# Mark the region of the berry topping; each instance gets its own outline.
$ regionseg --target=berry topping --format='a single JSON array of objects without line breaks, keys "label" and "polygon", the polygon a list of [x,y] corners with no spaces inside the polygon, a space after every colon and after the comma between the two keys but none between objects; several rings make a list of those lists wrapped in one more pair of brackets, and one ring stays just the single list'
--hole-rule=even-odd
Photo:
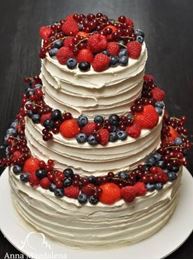
[{"label": "berry topping", "polygon": [[92,62],[94,57],[92,53],[89,49],[81,49],[78,53],[77,57],[77,61],[80,63],[81,62],[86,62],[90,63]]},{"label": "berry topping", "polygon": [[68,37],[67,39],[66,37],[63,43],[64,46],[69,48],[72,49],[73,43],[73,37]]},{"label": "berry topping", "polygon": [[165,96],[165,92],[161,89],[157,87],[156,87],[151,90],[152,96],[156,101],[162,101],[163,100]]},{"label": "berry topping", "polygon": [[80,62],[78,66],[81,71],[85,72],[89,70],[90,68],[90,63],[88,62]]},{"label": "berry topping", "polygon": [[99,201],[102,203],[110,205],[113,204],[118,201],[121,197],[121,191],[118,185],[117,185],[113,183],[107,183],[100,185],[101,192],[99,196]]},{"label": "berry topping", "polygon": [[80,190],[78,186],[71,185],[71,186],[64,188],[64,195],[70,198],[74,198],[74,199],[78,198],[78,196],[80,192]]},{"label": "berry topping", "polygon": [[45,177],[41,179],[40,182],[40,186],[45,189],[48,189],[49,188],[51,183],[49,179],[46,177]]},{"label": "berry topping", "polygon": [[151,129],[157,125],[159,118],[159,117],[155,109],[152,105],[145,105],[143,111],[141,112],[137,112],[135,115],[134,122],[140,126],[141,128],[150,129]]},{"label": "berry topping", "polygon": [[127,46],[128,54],[130,58],[134,59],[138,59],[141,53],[141,44],[137,41],[132,41],[128,43]]},{"label": "berry topping", "polygon": [[93,63],[92,61],[92,66],[95,71],[100,72],[106,70],[109,66],[110,62],[110,58],[106,55],[102,53],[97,54],[94,58]]},{"label": "berry topping", "polygon": [[106,129],[100,129],[98,135],[99,133],[100,140],[100,144],[104,146],[107,145],[107,144],[109,140],[109,131]]},{"label": "berry topping", "polygon": [[27,183],[29,180],[29,174],[27,173],[21,173],[20,178],[21,181],[25,183]]},{"label": "berry topping", "polygon": [[41,27],[40,28],[39,33],[41,38],[45,40],[49,40],[48,39],[50,36],[52,32],[51,28],[47,26],[43,26]]},{"label": "berry topping", "polygon": [[51,117],[51,113],[49,112],[45,114],[42,114],[40,118],[40,124],[41,122],[42,126],[45,121],[50,119]]},{"label": "berry topping", "polygon": [[122,188],[121,191],[121,197],[126,201],[124,202],[128,202],[128,203],[133,201],[135,199],[136,195],[136,189],[132,186],[126,186]]},{"label": "berry topping", "polygon": [[167,140],[171,142],[175,142],[176,138],[180,136],[179,135],[177,131],[171,126],[169,126],[169,133],[166,139]]},{"label": "berry topping", "polygon": [[67,18],[65,22],[63,23],[62,27],[62,31],[67,35],[74,35],[78,33],[79,29],[78,30],[78,25],[74,19],[70,17],[71,18]]},{"label": "berry topping", "polygon": [[68,59],[66,64],[69,69],[75,69],[77,65],[77,62],[75,58],[70,58]]},{"label": "berry topping", "polygon": [[66,47],[61,47],[63,48],[60,48],[56,55],[57,59],[58,59],[59,63],[63,64],[67,64],[66,63],[69,58],[73,58],[74,56],[74,55],[70,48]]},{"label": "berry topping", "polygon": [[90,134],[94,134],[93,133],[96,128],[96,123],[92,122],[90,122],[84,126],[81,130],[81,132],[85,133],[87,136],[92,135]]},{"label": "berry topping", "polygon": [[84,133],[79,133],[76,137],[77,142],[81,144],[85,143],[87,140],[87,135]]},{"label": "berry topping", "polygon": [[77,120],[73,119],[67,119],[69,120],[65,120],[60,126],[60,132],[63,137],[68,138],[72,138],[74,137],[78,134],[80,130],[79,126],[77,122]]},{"label": "berry topping", "polygon": [[107,45],[107,51],[108,51],[110,55],[115,56],[117,56],[119,52],[120,47],[119,46],[117,42],[109,42]]},{"label": "berry topping", "polygon": [[83,204],[87,203],[88,198],[87,198],[86,194],[82,193],[80,193],[78,197],[78,202],[83,205]]},{"label": "berry topping", "polygon": [[23,171],[31,174],[35,174],[36,170],[40,169],[39,168],[39,162],[40,162],[37,158],[31,157],[30,158],[26,160],[23,167]]},{"label": "berry topping", "polygon": [[106,49],[107,45],[107,40],[105,36],[98,33],[91,35],[88,40],[88,45],[90,49],[93,53],[96,53],[101,52]]},{"label": "berry topping", "polygon": [[134,124],[130,126],[128,126],[126,130],[128,135],[134,138],[138,138],[140,136],[141,132],[141,128],[138,124]]},{"label": "berry topping", "polygon": [[135,190],[136,196],[144,196],[145,195],[147,191],[144,183],[142,182],[138,182],[133,186]]},{"label": "berry topping", "polygon": [[90,183],[85,185],[84,185],[81,190],[82,192],[83,193],[87,195],[88,196],[94,195],[96,191],[96,186],[94,184]]},{"label": "berry topping", "polygon": [[77,120],[80,127],[81,127],[85,126],[88,122],[88,119],[86,115],[80,115]]}]

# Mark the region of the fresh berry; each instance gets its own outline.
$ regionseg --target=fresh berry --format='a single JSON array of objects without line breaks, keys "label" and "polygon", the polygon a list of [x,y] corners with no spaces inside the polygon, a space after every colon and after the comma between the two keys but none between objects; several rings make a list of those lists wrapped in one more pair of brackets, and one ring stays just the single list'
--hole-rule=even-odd
[{"label": "fresh berry", "polygon": [[98,203],[98,198],[97,197],[92,195],[92,196],[89,197],[89,200],[90,204],[95,205]]},{"label": "fresh berry", "polygon": [[77,62],[75,58],[69,58],[66,63],[67,67],[70,69],[75,69],[77,65]]},{"label": "fresh berry", "polygon": [[111,56],[110,59],[110,66],[112,67],[116,67],[119,63],[119,58],[116,56]]},{"label": "fresh berry", "polygon": [[119,124],[120,119],[118,115],[114,114],[111,114],[109,117],[109,121],[111,125],[116,126],[120,125]]},{"label": "fresh berry", "polygon": [[177,177],[177,176],[176,172],[168,172],[168,179],[170,182],[174,181]]},{"label": "fresh berry", "polygon": [[40,186],[45,189],[48,189],[49,188],[51,183],[49,179],[46,177],[45,177],[41,179],[40,182]]},{"label": "fresh berry", "polygon": [[68,187],[68,186],[72,185],[72,179],[70,178],[66,178],[63,183],[64,187]]},{"label": "fresh berry", "polygon": [[94,121],[97,125],[97,123],[102,124],[104,122],[104,118],[102,116],[98,115],[97,114],[94,118]]},{"label": "fresh berry", "polygon": [[58,188],[54,190],[54,193],[56,197],[60,198],[64,196],[64,194],[63,189]]},{"label": "fresh berry", "polygon": [[119,186],[113,183],[106,183],[101,185],[98,187],[102,190],[100,194],[99,195],[99,201],[102,203],[109,205],[113,204],[119,200],[120,200],[121,196],[121,192]]},{"label": "fresh berry", "polygon": [[146,186],[147,191],[150,191],[151,192],[155,190],[155,184],[147,183]]},{"label": "fresh berry", "polygon": [[74,58],[74,55],[71,49],[67,47],[63,47],[59,49],[56,55],[57,59],[58,59],[59,63],[63,64],[67,64],[66,63],[69,58]]},{"label": "fresh berry", "polygon": [[183,142],[181,138],[179,137],[177,137],[174,142],[175,145],[181,145]]},{"label": "fresh berry", "polygon": [[77,120],[73,119],[67,119],[69,120],[65,120],[60,126],[60,132],[63,137],[68,138],[72,138],[74,137],[78,134],[80,130],[79,126],[77,122]]},{"label": "fresh berry", "polygon": [[161,183],[155,183],[155,189],[157,190],[161,190],[163,188],[163,184]]},{"label": "fresh berry", "polygon": [[58,49],[62,47],[63,45],[63,40],[59,39],[55,41],[53,45],[53,47]]},{"label": "fresh berry", "polygon": [[127,46],[128,54],[130,58],[134,59],[138,59],[141,53],[141,44],[139,42],[135,41],[132,41],[128,43]]},{"label": "fresh berry", "polygon": [[76,137],[77,142],[81,144],[85,143],[87,141],[87,137],[86,134],[82,133],[79,133]]},{"label": "fresh berry", "polygon": [[128,64],[128,56],[121,56],[119,59],[119,64],[122,66],[127,66]]},{"label": "fresh berry", "polygon": [[128,136],[127,132],[122,130],[118,130],[117,133],[117,135],[118,139],[123,141],[126,140],[127,136]]},{"label": "fresh berry", "polygon": [[49,112],[50,113],[42,114],[40,118],[40,124],[41,122],[42,126],[45,121],[50,119],[51,117],[51,113]]},{"label": "fresh berry", "polygon": [[52,32],[51,28],[47,26],[41,26],[39,31],[40,37],[44,40],[48,40],[48,39],[50,36]]},{"label": "fresh berry", "polygon": [[159,118],[159,117],[155,109],[152,105],[145,105],[143,111],[141,112],[137,112],[135,115],[135,117],[134,122],[140,126],[141,128],[150,129],[151,129],[157,125]]},{"label": "fresh berry", "polygon": [[53,183],[51,183],[49,187],[49,190],[52,192],[54,192],[56,189],[57,188],[55,184]]},{"label": "fresh berry", "polygon": [[27,183],[29,180],[29,174],[27,173],[21,173],[20,178],[21,181],[25,183]]},{"label": "fresh berry", "polygon": [[81,64],[80,62],[78,66],[81,71],[86,72],[90,69],[90,63],[88,62],[81,62]]},{"label": "fresh berry", "polygon": [[168,135],[167,140],[171,142],[175,142],[176,138],[180,136],[179,135],[177,131],[171,126],[169,126],[169,137]]},{"label": "fresh berry", "polygon": [[72,198],[76,199],[78,196],[80,192],[80,190],[78,186],[71,185],[71,186],[64,188],[64,195],[70,198]]},{"label": "fresh berry", "polygon": [[73,43],[73,37],[69,37],[65,39],[63,43],[64,46],[69,48],[72,49]]},{"label": "fresh berry", "polygon": [[145,74],[144,77],[144,81],[148,83],[153,83],[154,81],[154,76],[150,74]]},{"label": "fresh berry", "polygon": [[89,135],[87,139],[87,140],[90,145],[94,145],[93,146],[98,144],[97,140],[95,135]]},{"label": "fresh berry", "polygon": [[163,100],[165,96],[165,92],[161,89],[158,87],[156,87],[152,89],[151,92],[153,98],[157,101],[162,101]]},{"label": "fresh berry", "polygon": [[98,133],[100,138],[100,144],[104,146],[108,143],[109,139],[109,131],[108,130],[103,128],[104,129],[100,129]]},{"label": "fresh berry", "polygon": [[136,37],[136,41],[138,41],[141,45],[144,41],[144,37],[140,36],[142,35],[137,35]]},{"label": "fresh berry", "polygon": [[144,196],[146,194],[147,190],[144,183],[142,182],[138,182],[133,186],[135,190],[136,196]]},{"label": "fresh berry", "polygon": [[102,53],[97,54],[94,58],[93,63],[92,61],[92,66],[95,71],[100,72],[106,70],[109,66],[110,62],[110,58],[106,55]]},{"label": "fresh berry", "polygon": [[128,135],[134,138],[138,138],[140,136],[141,132],[141,127],[137,124],[132,124],[132,125],[127,127],[126,130]]},{"label": "fresh berry", "polygon": [[33,114],[31,118],[33,122],[33,123],[38,124],[40,121],[40,115],[38,114]]},{"label": "fresh berry", "polygon": [[34,174],[30,174],[29,178],[29,182],[32,187],[37,186],[39,185],[40,181],[38,177]]},{"label": "fresh berry", "polygon": [[77,61],[80,63],[81,62],[86,62],[90,63],[92,62],[94,57],[92,53],[89,49],[81,49],[78,53],[77,57]]},{"label": "fresh berry", "polygon": [[86,194],[82,193],[80,193],[78,197],[78,201],[80,204],[84,204],[87,203],[88,198],[87,198]]},{"label": "fresh berry", "polygon": [[62,120],[62,114],[60,110],[56,109],[52,111],[51,114],[51,119],[55,121],[60,120]]},{"label": "fresh berry", "polygon": [[89,183],[85,185],[84,185],[81,190],[82,192],[83,193],[87,195],[88,197],[95,194],[96,190],[96,186],[94,184],[90,183]]},{"label": "fresh berry", "polygon": [[109,55],[116,56],[117,56],[119,52],[120,47],[119,46],[117,42],[109,42],[107,45],[107,51],[111,54]]},{"label": "fresh berry", "polygon": [[119,58],[123,56],[128,56],[128,53],[127,48],[122,48],[119,53],[118,56]]},{"label": "fresh berry", "polygon": [[21,166],[17,165],[14,165],[12,169],[14,174],[18,175],[19,174],[23,171],[22,170]]},{"label": "fresh berry", "polygon": [[74,173],[72,169],[70,168],[66,168],[63,172],[66,178],[70,178],[73,179],[74,177]]},{"label": "fresh berry", "polygon": [[80,115],[77,119],[78,123],[80,127],[84,127],[88,122],[88,120],[87,116],[82,114],[83,115]]},{"label": "fresh berry", "polygon": [[136,191],[134,187],[132,186],[126,186],[122,188],[121,191],[121,196],[125,201],[129,203],[130,202],[131,202],[135,199],[136,195]]},{"label": "fresh berry", "polygon": [[50,130],[54,128],[54,121],[51,119],[46,119],[43,124],[43,125],[46,129]]},{"label": "fresh berry", "polygon": [[126,171],[122,171],[118,173],[119,178],[123,180],[127,180],[129,177],[128,172]]},{"label": "fresh berry", "polygon": [[78,25],[74,19],[65,19],[67,20],[63,23],[62,27],[62,31],[67,35],[73,35],[77,34],[79,30]]},{"label": "fresh berry", "polygon": [[46,170],[44,169],[38,169],[35,174],[36,174],[36,176],[40,179],[41,179],[47,176]]},{"label": "fresh berry", "polygon": [[51,58],[52,57],[56,56],[57,52],[58,52],[58,48],[53,48],[49,50],[49,54]]},{"label": "fresh berry", "polygon": [[96,53],[101,52],[106,49],[107,45],[107,40],[105,36],[98,33],[91,35],[88,40],[88,45],[90,49],[93,53]]},{"label": "fresh berry", "polygon": [[136,36],[142,36],[144,39],[145,35],[144,32],[140,29],[135,29],[135,32]]},{"label": "fresh berry", "polygon": [[23,168],[23,171],[31,174],[35,174],[36,170],[40,169],[39,168],[39,160],[37,158],[31,157],[29,158],[25,161]]},{"label": "fresh berry", "polygon": [[94,134],[93,133],[96,128],[96,123],[92,122],[87,122],[89,123],[85,125],[81,130],[81,132],[85,133],[87,136],[92,135],[90,134]]},{"label": "fresh berry", "polygon": [[110,142],[114,142],[118,140],[118,137],[116,132],[111,132],[109,136],[109,140]]}]

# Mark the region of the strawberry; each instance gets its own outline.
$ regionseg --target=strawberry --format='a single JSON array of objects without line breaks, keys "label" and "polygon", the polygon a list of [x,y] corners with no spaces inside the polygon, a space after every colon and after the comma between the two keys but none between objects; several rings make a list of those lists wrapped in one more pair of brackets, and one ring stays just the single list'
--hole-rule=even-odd
[{"label": "strawberry", "polygon": [[151,92],[153,98],[157,101],[162,101],[163,100],[165,96],[165,92],[161,89],[158,87],[156,87],[152,89]]},{"label": "strawberry", "polygon": [[88,40],[88,45],[90,49],[93,53],[96,53],[101,52],[106,49],[107,45],[107,40],[105,36],[98,33],[91,35]]},{"label": "strawberry", "polygon": [[146,194],[147,190],[144,183],[142,182],[138,182],[133,186],[135,190],[136,196],[144,196]]},{"label": "strawberry", "polygon": [[25,162],[23,167],[23,171],[28,173],[36,175],[35,174],[36,170],[39,169],[39,162],[40,162],[37,158],[32,157],[28,158]]},{"label": "strawberry", "polygon": [[43,124],[45,121],[46,120],[51,118],[51,114],[49,111],[48,113],[42,114],[40,118],[40,122],[43,126]]},{"label": "strawberry", "polygon": [[140,136],[141,132],[141,127],[139,125],[135,124],[134,124],[130,126],[129,125],[126,129],[126,133],[127,131],[128,135],[134,138],[138,138]]},{"label": "strawberry", "polygon": [[91,135],[94,131],[96,128],[96,123],[92,122],[90,122],[86,124],[81,130],[81,132],[85,133],[87,136]]},{"label": "strawberry", "polygon": [[179,137],[179,135],[177,131],[171,126],[169,126],[169,136],[165,139],[170,142],[174,142],[177,137]]},{"label": "strawberry", "polygon": [[71,186],[64,188],[64,195],[70,198],[72,198],[76,199],[78,196],[80,192],[80,190],[78,186],[72,185]]},{"label": "strawberry", "polygon": [[95,191],[96,193],[96,186],[94,184],[90,183],[85,185],[84,185],[81,190],[82,192],[83,193],[87,195],[87,196],[91,196],[94,195]]},{"label": "strawberry", "polygon": [[59,63],[63,64],[67,63],[66,62],[69,58],[73,58],[74,56],[73,52],[72,51],[69,47],[63,47],[59,49],[56,55],[57,59],[58,59]]},{"label": "strawberry", "polygon": [[108,130],[103,128],[104,129],[100,129],[98,133],[100,138],[100,144],[104,146],[108,143],[109,139],[109,131]]},{"label": "strawberry", "polygon": [[109,42],[107,46],[107,50],[111,55],[116,56],[118,55],[120,48],[117,42]]},{"label": "strawberry", "polygon": [[108,56],[102,53],[97,54],[94,58],[94,59],[92,63],[93,69],[98,72],[104,71],[105,70],[109,67],[110,59]]},{"label": "strawberry", "polygon": [[133,59],[138,59],[141,53],[141,44],[137,41],[132,41],[128,43],[127,44],[127,48],[129,57]]},{"label": "strawberry", "polygon": [[79,124],[78,126],[77,120],[73,119],[67,119],[69,120],[65,120],[60,126],[60,129],[59,130],[62,136],[66,138],[72,138],[76,136],[80,131]]},{"label": "strawberry", "polygon": [[119,200],[120,200],[121,196],[121,191],[118,185],[117,185],[113,183],[106,183],[99,186],[99,187],[101,190],[101,192],[99,196],[99,201],[102,203],[110,205],[113,204]]},{"label": "strawberry", "polygon": [[136,195],[136,191],[134,187],[132,186],[126,186],[122,188],[121,191],[121,197],[127,202],[131,202],[135,199]]},{"label": "strawberry", "polygon": [[48,189],[49,188],[51,183],[49,179],[47,178],[49,177],[45,177],[41,179],[40,182],[40,186],[45,189]]},{"label": "strawberry", "polygon": [[77,57],[77,61],[80,63],[81,62],[87,62],[91,63],[92,62],[94,57],[92,53],[89,49],[81,49],[78,53]]},{"label": "strawberry", "polygon": [[134,123],[138,124],[141,128],[150,129],[151,129],[157,125],[159,118],[159,117],[155,109],[152,105],[145,105],[143,111],[141,112],[137,112],[135,115],[134,119]]},{"label": "strawberry", "polygon": [[67,18],[65,22],[64,22],[62,26],[62,30],[65,34],[66,35],[76,35],[78,32],[79,31],[77,22],[71,17],[70,17],[68,18]]},{"label": "strawberry", "polygon": [[73,37],[69,37],[65,39],[64,38],[63,44],[64,46],[69,48],[72,49],[73,49],[74,44],[73,41]]},{"label": "strawberry", "polygon": [[52,32],[51,28],[47,26],[41,26],[39,30],[40,37],[45,40],[49,40],[48,39],[50,36]]}]

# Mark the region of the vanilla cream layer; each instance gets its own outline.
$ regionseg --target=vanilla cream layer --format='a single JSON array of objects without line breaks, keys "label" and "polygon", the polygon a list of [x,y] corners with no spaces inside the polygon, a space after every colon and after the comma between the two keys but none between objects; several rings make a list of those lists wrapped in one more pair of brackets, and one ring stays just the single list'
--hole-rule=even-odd
[{"label": "vanilla cream layer", "polygon": [[29,148],[33,156],[46,161],[49,159],[53,159],[55,161],[56,167],[62,170],[69,166],[80,174],[85,175],[93,174],[96,176],[104,175],[111,171],[115,172],[126,169],[131,169],[140,163],[151,153],[156,150],[160,143],[160,139],[162,124],[162,117],[160,117],[157,126],[151,130],[142,130],[140,137],[136,139],[129,137],[124,141],[118,141],[114,143],[109,142],[106,146],[98,145],[93,147],[87,143],[79,145],[75,139],[67,139],[61,136],[60,134],[54,135],[53,140],[46,142],[42,140],[42,131],[43,127],[39,124],[33,124],[29,118],[26,119],[26,126],[25,133],[28,145]]},{"label": "vanilla cream layer", "polygon": [[147,58],[147,50],[144,42],[142,46],[141,56],[137,60],[131,59],[126,67],[119,66],[115,68],[110,68],[102,73],[95,72],[92,68],[87,72],[81,72],[78,68],[73,70],[69,70],[66,65],[61,65],[56,58],[52,58],[47,54],[46,58],[42,60],[41,72],[40,76],[44,87],[45,97],[45,102],[53,108],[57,108],[63,111],[67,111],[73,113],[74,117],[84,113],[90,118],[97,114],[100,114],[106,117],[110,113],[114,113],[121,114],[127,112],[135,100],[140,96],[143,84],[143,78],[145,66]]},{"label": "vanilla cream layer", "polygon": [[127,204],[122,200],[110,206],[99,203],[94,206],[88,203],[82,206],[76,200],[65,197],[58,199],[51,192],[40,188],[34,189],[27,184],[23,184],[10,170],[10,183],[12,191],[12,197],[17,210],[23,219],[37,230],[44,233],[53,239],[74,247],[89,248],[105,248],[132,244],[148,238],[161,229],[165,225],[172,215],[176,207],[178,200],[181,175],[172,183],[167,183],[161,191],[148,192],[145,196],[136,198],[132,203]]}]

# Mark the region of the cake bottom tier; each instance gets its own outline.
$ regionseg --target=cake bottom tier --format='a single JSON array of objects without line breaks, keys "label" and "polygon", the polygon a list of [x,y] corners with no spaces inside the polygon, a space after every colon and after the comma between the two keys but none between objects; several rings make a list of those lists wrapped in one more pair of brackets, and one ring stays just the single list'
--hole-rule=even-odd
[{"label": "cake bottom tier", "polygon": [[145,196],[136,198],[133,202],[128,204],[121,200],[111,206],[99,203],[94,206],[88,203],[82,206],[76,200],[65,197],[61,198],[57,198],[50,192],[39,187],[35,190],[28,184],[24,184],[20,181],[18,176],[14,175],[10,170],[10,182],[14,204],[18,212],[25,221],[38,231],[42,232],[56,241],[59,241],[66,245],[83,248],[106,248],[115,247],[132,244],[148,238],[160,230],[168,221],[172,215],[176,207],[178,201],[181,176],[182,169],[178,173],[178,177],[174,182],[165,184],[162,190],[158,191],[148,192]]}]

